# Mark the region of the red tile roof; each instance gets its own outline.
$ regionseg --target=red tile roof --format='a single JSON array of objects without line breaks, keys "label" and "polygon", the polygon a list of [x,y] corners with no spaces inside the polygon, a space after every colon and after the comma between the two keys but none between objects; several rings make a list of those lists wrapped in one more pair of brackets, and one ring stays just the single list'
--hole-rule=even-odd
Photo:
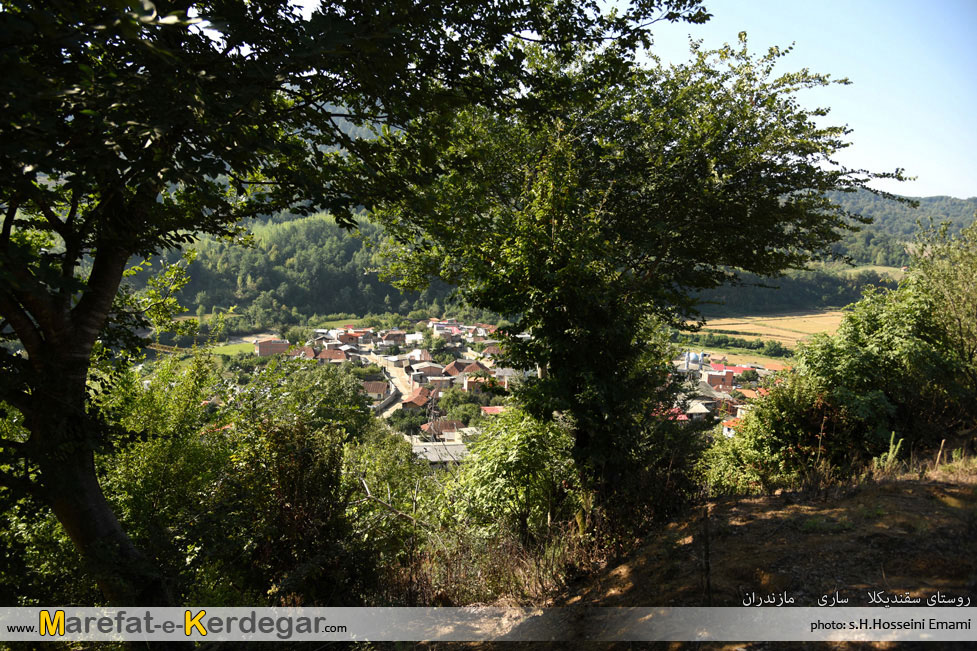
[{"label": "red tile roof", "polygon": [[510,408],[506,406],[482,406],[481,411],[486,415],[495,415],[500,414]]},{"label": "red tile roof", "polygon": [[372,393],[387,394],[388,386],[387,382],[379,381],[365,381],[361,383],[364,390],[367,393],[374,394]]},{"label": "red tile roof", "polygon": [[455,432],[465,427],[463,421],[453,420],[439,420],[426,423],[421,426],[421,430],[425,432],[431,432],[438,436],[448,432]]},{"label": "red tile roof", "polygon": [[430,399],[431,391],[423,386],[414,390],[408,398],[403,401],[403,406],[409,406],[424,407]]},{"label": "red tile roof", "polygon": [[731,366],[725,365],[721,363],[711,363],[710,365],[714,371],[724,372],[728,370],[732,370],[735,374],[739,375],[747,370],[751,370],[753,367],[745,366]]}]

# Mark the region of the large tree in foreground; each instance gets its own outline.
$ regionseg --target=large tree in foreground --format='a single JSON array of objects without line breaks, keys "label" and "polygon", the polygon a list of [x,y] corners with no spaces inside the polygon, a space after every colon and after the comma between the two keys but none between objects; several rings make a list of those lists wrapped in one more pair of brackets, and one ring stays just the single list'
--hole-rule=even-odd
[{"label": "large tree in foreground", "polygon": [[[372,163],[369,140],[352,137],[370,125],[400,127],[409,139],[410,121],[419,115],[445,113],[469,104],[517,105],[527,100],[523,45],[532,41],[561,58],[579,41],[612,41],[625,51],[648,39],[641,25],[656,19],[704,21],[698,0],[641,1],[623,13],[601,15],[597,2],[500,0],[481,3],[386,1],[324,2],[306,19],[286,0],[176,2],[36,3],[22,0],[0,5],[0,332],[11,348],[0,348],[0,400],[23,416],[23,428],[1,442],[0,480],[5,490],[32,491],[51,507],[112,603],[166,604],[164,582],[157,569],[132,545],[106,501],[97,481],[93,453],[112,444],[89,398],[90,361],[98,339],[111,346],[114,303],[129,258],[187,244],[198,234],[230,235],[241,218],[287,209],[302,214],[329,209],[344,225],[364,199],[351,181],[357,173],[369,178],[385,172]],[[351,175],[350,162],[364,162]]]},{"label": "large tree in foreground", "polygon": [[[374,214],[396,235],[392,268],[406,286],[421,286],[433,275],[457,284],[469,304],[497,312],[515,321],[504,348],[513,363],[542,371],[522,394],[532,411],[545,418],[558,411],[573,416],[576,460],[606,489],[628,480],[649,452],[649,415],[663,411],[661,381],[650,372],[650,321],[678,324],[695,314],[693,292],[735,280],[738,270],[770,276],[824,254],[857,219],[823,197],[826,191],[859,189],[878,174],[841,167],[831,160],[847,143],[847,128],[823,125],[826,109],[804,109],[799,92],[833,83],[828,77],[807,72],[774,74],[784,52],[774,49],[759,58],[749,55],[743,35],[739,46],[708,52],[693,49],[691,63],[674,66],[633,67],[621,75],[607,74],[604,50],[585,57],[565,72],[566,77],[605,81],[566,101],[558,115],[509,117],[476,108],[459,114],[448,124],[427,121],[433,132],[450,132],[449,143],[431,164],[417,172],[416,191],[379,201]],[[389,139],[390,167],[419,167],[402,152],[403,140],[395,133]],[[540,69],[553,69],[554,63],[542,55],[535,62]],[[510,336],[528,330],[531,340]]]}]

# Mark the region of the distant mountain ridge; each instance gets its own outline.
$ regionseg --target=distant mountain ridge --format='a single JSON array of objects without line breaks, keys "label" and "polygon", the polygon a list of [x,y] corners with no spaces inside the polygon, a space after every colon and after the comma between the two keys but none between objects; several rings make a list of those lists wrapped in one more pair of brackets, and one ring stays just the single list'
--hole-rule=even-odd
[{"label": "distant mountain ridge", "polygon": [[905,249],[906,244],[912,241],[918,229],[917,221],[927,226],[931,218],[934,225],[947,222],[952,233],[957,232],[974,221],[977,210],[977,198],[961,199],[944,196],[910,198],[919,203],[918,207],[884,198],[867,191],[861,190],[853,193],[832,192],[828,194],[830,199],[845,209],[873,220],[870,224],[860,225],[857,232],[844,234],[843,239],[832,248],[837,254],[850,257],[855,263],[876,265],[901,266],[909,264],[909,257]]},{"label": "distant mountain ridge", "polygon": [[906,197],[919,203],[918,207],[883,198],[863,189],[853,193],[832,192],[827,195],[831,200],[848,210],[874,219],[874,223],[865,228],[881,233],[911,239],[917,228],[917,219],[925,222],[931,217],[936,225],[945,221],[951,223],[951,230],[957,231],[973,222],[977,211],[977,197],[962,199],[946,196],[916,197]]}]

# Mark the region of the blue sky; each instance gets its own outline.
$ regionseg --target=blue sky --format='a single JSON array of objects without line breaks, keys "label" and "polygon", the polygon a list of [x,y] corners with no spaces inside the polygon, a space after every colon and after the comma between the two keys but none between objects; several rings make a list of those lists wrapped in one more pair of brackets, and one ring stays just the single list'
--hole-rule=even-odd
[{"label": "blue sky", "polygon": [[704,0],[713,17],[706,25],[656,24],[654,52],[667,62],[688,59],[688,36],[703,40],[705,48],[715,48],[725,42],[736,43],[739,31],[747,31],[750,51],[763,54],[771,45],[787,46],[794,42],[794,51],[783,59],[782,70],[805,68],[837,78],[848,77],[853,84],[809,91],[799,97],[806,106],[831,106],[830,123],[849,125],[852,145],[837,158],[848,166],[886,172],[901,167],[918,180],[904,183],[881,181],[872,186],[908,196],[947,195],[965,199],[977,195],[977,0],[935,0],[931,2],[883,0]]}]

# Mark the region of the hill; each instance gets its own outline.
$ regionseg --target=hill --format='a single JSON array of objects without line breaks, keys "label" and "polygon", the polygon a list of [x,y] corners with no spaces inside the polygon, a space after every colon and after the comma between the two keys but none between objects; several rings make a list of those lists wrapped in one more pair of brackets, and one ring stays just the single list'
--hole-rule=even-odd
[{"label": "hill", "polygon": [[868,590],[927,598],[939,590],[945,595],[968,595],[976,589],[977,475],[972,465],[967,473],[935,473],[931,479],[909,477],[837,488],[825,492],[711,500],[694,515],[673,523],[623,562],[609,567],[595,577],[588,578],[556,600],[558,605],[627,606],[742,606],[750,594],[788,593],[799,606],[817,606],[820,596],[837,594],[855,606],[869,606]]},{"label": "hill", "polygon": [[[254,245],[248,248],[208,237],[197,244],[198,257],[190,269],[190,282],[182,294],[182,303],[195,313],[202,305],[204,313],[234,305],[254,328],[271,328],[281,324],[304,324],[329,314],[344,313],[357,314],[396,312],[404,315],[413,310],[440,310],[448,299],[452,288],[438,283],[423,292],[402,293],[380,279],[376,271],[381,262],[373,245],[381,236],[380,228],[363,219],[355,236],[338,227],[326,214],[301,217],[283,213],[251,223]],[[815,266],[808,270],[794,271],[774,280],[745,275],[743,286],[723,287],[702,294],[705,314],[718,315],[839,308],[857,299],[866,285],[894,285],[894,273],[883,265],[897,268],[908,263],[904,245],[912,239],[916,220],[932,217],[936,222],[949,221],[954,231],[973,220],[977,199],[960,200],[947,197],[922,198],[918,209],[865,192],[835,194],[831,197],[848,210],[874,219],[873,223],[862,226],[859,232],[847,234],[834,251],[865,266],[853,270],[836,264]]]},{"label": "hill", "polygon": [[949,223],[951,232],[956,232],[974,221],[977,210],[977,198],[961,199],[945,196],[923,197],[906,197],[918,202],[918,207],[876,195],[863,189],[853,193],[829,192],[830,198],[849,212],[873,219],[871,224],[861,225],[858,232],[847,234],[835,248],[836,254],[849,256],[857,263],[873,265],[886,265],[899,267],[908,263],[909,259],[905,252],[905,245],[912,240],[917,230],[917,222],[928,223],[931,218],[934,224]]}]

